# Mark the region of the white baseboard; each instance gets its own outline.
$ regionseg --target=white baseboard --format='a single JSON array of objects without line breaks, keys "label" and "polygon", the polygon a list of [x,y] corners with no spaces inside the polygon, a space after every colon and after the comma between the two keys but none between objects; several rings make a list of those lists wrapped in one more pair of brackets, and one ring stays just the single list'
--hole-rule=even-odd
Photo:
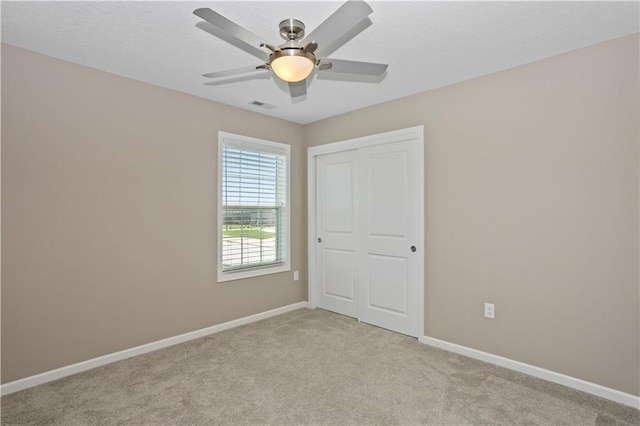
[{"label": "white baseboard", "polygon": [[42,373],[4,384],[0,388],[0,394],[5,395],[48,382],[111,363],[164,348],[247,324],[302,308],[308,307],[308,302],[300,302],[264,312],[205,328],[120,351]]},{"label": "white baseboard", "polygon": [[572,388],[607,399],[635,408],[640,409],[640,397],[576,378],[542,368],[471,348],[427,336],[423,336],[418,339],[422,343],[456,353],[523,373]]}]

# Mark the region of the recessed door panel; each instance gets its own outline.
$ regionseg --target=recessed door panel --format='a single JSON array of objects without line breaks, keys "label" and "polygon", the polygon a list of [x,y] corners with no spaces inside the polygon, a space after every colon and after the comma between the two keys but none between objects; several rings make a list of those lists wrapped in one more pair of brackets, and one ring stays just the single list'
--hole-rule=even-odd
[{"label": "recessed door panel", "polygon": [[387,256],[373,255],[369,255],[369,262],[370,279],[369,286],[369,308],[379,309],[388,313],[406,317],[408,312],[407,300],[408,294],[408,286],[407,259]]},{"label": "recessed door panel", "polygon": [[353,232],[353,187],[352,183],[353,163],[351,161],[343,163],[329,164],[326,167],[326,181],[324,197],[326,201],[325,220],[325,232],[340,232],[349,233]]},{"label": "recessed door panel", "polygon": [[367,211],[369,218],[369,234],[390,237],[405,237],[407,225],[407,173],[407,151],[398,151],[396,152],[382,153],[369,157],[370,203]]},{"label": "recessed door panel", "polygon": [[325,283],[325,295],[331,297],[337,297],[352,301],[354,300],[354,272],[355,268],[353,251],[330,249],[325,249],[325,274],[326,278]]}]

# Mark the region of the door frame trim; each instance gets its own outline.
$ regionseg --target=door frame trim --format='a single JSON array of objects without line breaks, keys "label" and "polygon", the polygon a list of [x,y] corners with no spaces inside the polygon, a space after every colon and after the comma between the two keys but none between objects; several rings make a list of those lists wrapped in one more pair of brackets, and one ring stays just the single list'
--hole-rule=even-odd
[{"label": "door frame trim", "polygon": [[418,294],[418,336],[424,336],[424,287],[425,245],[424,220],[425,215],[424,198],[424,125],[413,127],[340,141],[311,147],[308,148],[307,161],[308,249],[308,292],[309,308],[317,308],[316,258],[316,165],[315,156],[351,150],[355,149],[418,139],[419,143],[418,149],[420,166],[418,172],[419,180],[418,185],[418,205],[422,206],[421,217],[418,226],[418,241],[422,241],[423,250],[419,250],[420,260]]}]

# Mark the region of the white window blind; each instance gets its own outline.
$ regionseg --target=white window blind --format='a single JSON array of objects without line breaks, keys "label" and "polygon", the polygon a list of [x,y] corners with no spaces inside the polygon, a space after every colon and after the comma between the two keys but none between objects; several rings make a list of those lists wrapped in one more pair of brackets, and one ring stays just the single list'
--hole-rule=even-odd
[{"label": "white window blind", "polygon": [[223,274],[249,270],[288,265],[288,233],[287,150],[280,148],[274,143],[262,146],[255,142],[238,141],[234,144],[234,139],[226,138],[221,147],[221,202],[222,212],[221,247],[221,265]]}]

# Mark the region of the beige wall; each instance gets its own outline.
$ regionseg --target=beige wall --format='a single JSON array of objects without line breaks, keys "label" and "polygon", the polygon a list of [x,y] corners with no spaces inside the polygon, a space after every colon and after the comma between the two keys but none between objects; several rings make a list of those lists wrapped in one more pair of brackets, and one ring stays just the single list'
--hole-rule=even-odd
[{"label": "beige wall", "polygon": [[[636,395],[640,394],[640,383],[638,157],[640,111],[637,34],[492,75],[320,121],[305,127],[305,140],[309,146],[418,125],[425,125],[425,196],[426,234],[425,335],[532,364]],[[483,319],[483,302],[496,303],[496,320]]]},{"label": "beige wall", "polygon": [[[306,227],[305,194],[306,157],[302,126],[256,114],[50,58],[2,44],[2,383],[109,353],[301,301],[306,300]],[[217,134],[220,130],[292,144],[292,269],[300,270],[301,280],[293,283],[292,272],[220,284],[216,283],[216,176]]]}]

